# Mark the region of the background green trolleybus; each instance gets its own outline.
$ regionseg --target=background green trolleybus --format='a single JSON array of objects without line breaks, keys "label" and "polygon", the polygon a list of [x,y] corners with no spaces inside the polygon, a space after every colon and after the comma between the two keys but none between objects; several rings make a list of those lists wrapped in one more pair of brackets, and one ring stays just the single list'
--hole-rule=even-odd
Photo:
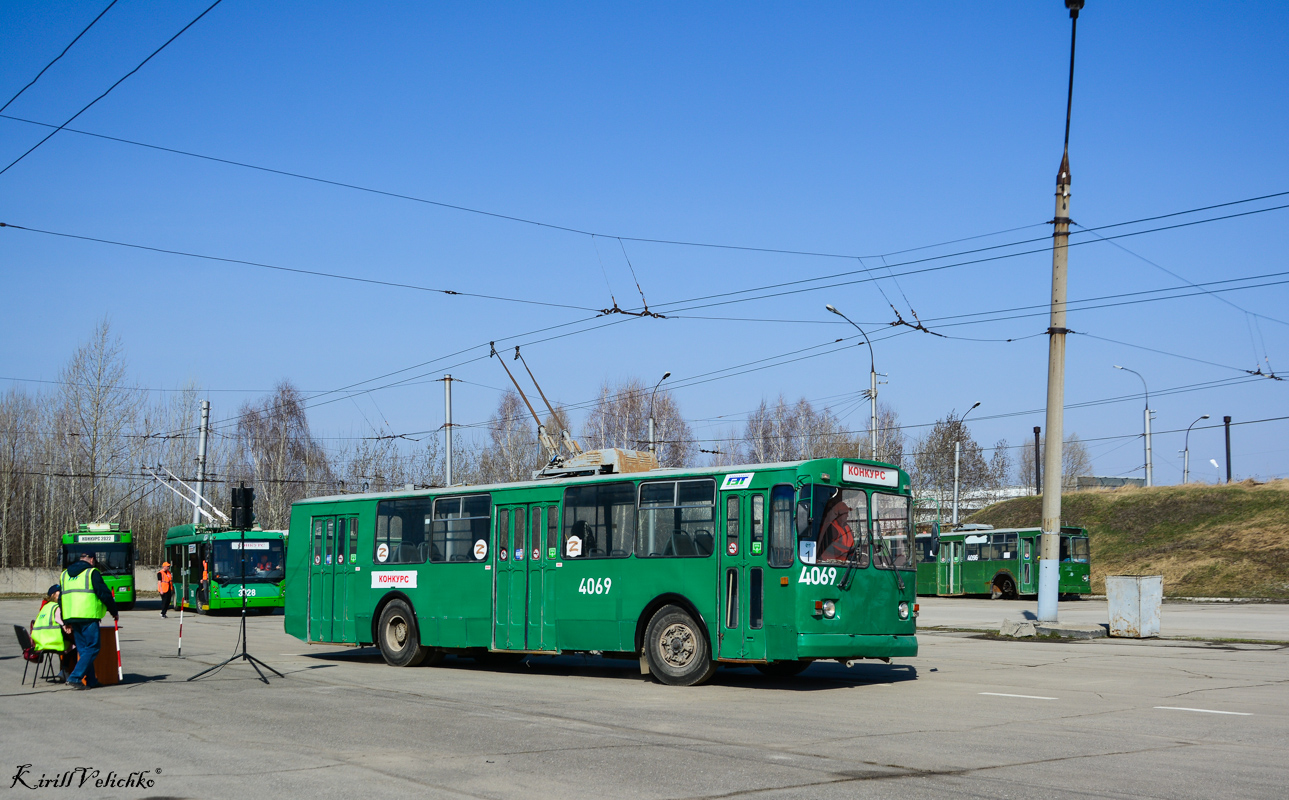
[{"label": "background green trolleybus", "polygon": [[84,552],[93,552],[96,556],[97,566],[120,608],[128,610],[133,608],[136,599],[134,573],[135,555],[132,533],[128,531],[120,531],[118,523],[90,523],[78,525],[78,531],[67,532],[62,535],[61,559],[64,568],[80,558]]},{"label": "background green trolleybus", "polygon": [[286,632],[306,641],[378,645],[387,663],[400,666],[439,662],[449,652],[468,655],[590,653],[640,658],[641,667],[668,684],[689,685],[709,680],[719,662],[754,665],[768,674],[793,675],[815,660],[915,656],[915,569],[908,475],[889,465],[829,459],[717,469],[672,469],[436,490],[312,498],[293,504],[287,569]]},{"label": "background green trolleybus", "polygon": [[[935,536],[921,533],[916,537],[918,562],[917,575],[917,594],[934,595],[990,594],[994,598],[1016,598],[1022,595],[1037,595],[1040,529],[995,529],[986,525],[968,525],[952,532],[939,534],[937,549]],[[1080,527],[1061,527],[1058,589],[1061,594],[1090,594],[1090,555],[1088,531]]]},{"label": "background green trolleybus", "polygon": [[[169,528],[166,537],[166,553],[171,565],[175,591],[174,606],[177,610],[182,605],[197,612],[241,609],[244,595],[247,608],[270,610],[284,606],[285,532],[254,529],[245,532],[245,551],[241,550],[243,532],[201,525],[188,524]],[[203,567],[209,576],[208,585],[203,584]],[[245,560],[245,581],[242,577],[242,556]]]}]

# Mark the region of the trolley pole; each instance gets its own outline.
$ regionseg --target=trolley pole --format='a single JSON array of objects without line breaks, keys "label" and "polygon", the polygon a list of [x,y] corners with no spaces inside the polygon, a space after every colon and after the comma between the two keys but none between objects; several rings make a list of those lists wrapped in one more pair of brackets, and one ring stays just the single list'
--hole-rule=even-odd
[{"label": "trolley pole", "polygon": [[210,404],[208,400],[202,400],[201,405],[201,418],[199,432],[199,439],[197,465],[197,476],[196,485],[197,501],[194,505],[192,523],[197,526],[201,520],[201,514],[200,510],[204,491],[204,483],[206,475],[207,450]]},{"label": "trolley pole", "polygon": [[452,399],[451,384],[454,378],[449,374],[445,374],[443,378],[445,393],[445,422],[444,426],[445,438],[445,484],[449,487],[453,485],[452,436]]},{"label": "trolley pole", "polygon": [[1056,622],[1058,617],[1059,547],[1061,509],[1064,379],[1066,334],[1067,260],[1071,180],[1068,155],[1068,147],[1072,100],[1075,46],[1078,14],[1085,0],[1065,0],[1072,22],[1065,144],[1057,178],[1053,241],[1052,296],[1049,332],[1049,358],[1046,415],[1046,447],[1043,454],[1044,458],[1038,605],[1037,616],[1040,622]]}]

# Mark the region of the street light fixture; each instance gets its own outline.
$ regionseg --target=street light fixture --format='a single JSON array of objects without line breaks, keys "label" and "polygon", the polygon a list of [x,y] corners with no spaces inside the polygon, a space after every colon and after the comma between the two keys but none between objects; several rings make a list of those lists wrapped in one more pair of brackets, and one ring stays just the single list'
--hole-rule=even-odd
[{"label": "street light fixture", "polygon": [[[960,449],[960,435],[955,441],[954,470],[954,491],[953,500],[952,523],[955,527],[958,523],[959,495],[959,471]],[[960,431],[967,416],[970,412],[982,404],[978,401],[969,408],[958,421]]]},{"label": "street light fixture", "polygon": [[1188,483],[1189,467],[1189,434],[1192,427],[1200,421],[1211,418],[1209,414],[1204,414],[1193,422],[1188,426],[1185,437],[1184,456],[1184,461],[1183,484]]},{"label": "street light fixture", "polygon": [[826,304],[826,310],[841,317],[858,330],[863,337],[870,351],[870,388],[868,392],[870,403],[870,456],[871,460],[877,460],[877,442],[878,438],[877,425],[877,374],[875,370],[875,358],[871,342],[863,329],[832,305]]},{"label": "street light fixture", "polygon": [[1153,487],[1153,469],[1151,435],[1151,419],[1152,413],[1150,409],[1148,387],[1144,378],[1139,372],[1119,365],[1114,365],[1115,369],[1126,371],[1137,375],[1142,381],[1145,392],[1144,435],[1145,459],[1145,482],[1147,487]]},{"label": "street light fixture", "polygon": [[651,395],[648,420],[649,450],[651,453],[655,453],[655,424],[653,414],[653,406],[657,391],[662,382],[672,375],[670,371],[666,371],[655,386]]}]

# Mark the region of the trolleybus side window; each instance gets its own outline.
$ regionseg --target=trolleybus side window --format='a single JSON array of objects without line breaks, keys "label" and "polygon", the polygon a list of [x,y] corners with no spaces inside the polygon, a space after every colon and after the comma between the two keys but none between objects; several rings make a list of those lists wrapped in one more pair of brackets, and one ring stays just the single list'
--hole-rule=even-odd
[{"label": "trolleybus side window", "polygon": [[759,629],[763,627],[763,572],[761,568],[755,567],[750,570],[749,581],[749,627],[753,629]]},{"label": "trolleybus side window", "polygon": [[665,557],[710,556],[713,551],[714,537],[715,481],[708,479],[643,483],[639,487],[639,528],[635,550],[638,557]]},{"label": "trolleybus side window", "polygon": [[876,565],[880,568],[916,569],[916,563],[913,557],[913,544],[914,532],[911,510],[911,498],[892,494],[874,493],[874,519],[877,535],[880,539],[875,558]]},{"label": "trolleybus side window", "polygon": [[[474,562],[486,560],[488,553],[489,531],[491,520],[490,494],[435,499],[431,532],[430,561],[435,562]],[[507,543],[500,537],[497,545],[504,548]]]},{"label": "trolleybus side window", "polygon": [[323,531],[325,523],[324,519],[314,519],[314,526],[313,549],[313,563],[316,565],[321,565],[322,559],[322,547]]},{"label": "trolleybus side window", "polygon": [[764,508],[765,498],[763,494],[758,493],[753,495],[751,499],[751,537],[750,546],[752,555],[761,555],[764,547]]},{"label": "trolleybus side window", "polygon": [[771,490],[769,530],[769,551],[768,562],[770,567],[791,567],[794,561],[794,492],[791,485],[778,485]]},{"label": "trolleybus side window", "polygon": [[972,562],[981,560],[981,545],[988,542],[988,535],[968,535],[964,537],[965,547],[965,561]]},{"label": "trolleybus side window", "polygon": [[548,509],[547,526],[547,558],[558,558],[559,537],[558,530],[558,508],[553,506]]},{"label": "trolleybus side window", "polygon": [[1018,537],[1016,533],[994,534],[994,547],[996,551],[995,555],[1002,560],[1013,560],[1018,559],[1017,546],[1018,548]]},{"label": "trolleybus side window", "polygon": [[349,521],[349,559],[351,564],[356,562],[358,550],[358,518],[351,518]]},{"label": "trolleybus side window", "polygon": [[847,488],[843,489],[817,484],[812,487],[813,506],[811,535],[816,537],[816,563],[847,564],[852,558],[857,567],[867,567],[869,560],[868,500],[864,490]]},{"label": "trolleybus side window", "polygon": [[381,501],[378,505],[374,556],[376,564],[412,564],[425,563],[428,555],[428,532],[431,515],[431,500],[427,498],[406,499]]},{"label": "trolleybus side window", "polygon": [[632,482],[623,482],[569,487],[564,492],[564,558],[624,558],[630,555],[634,544],[636,523],[636,488]]}]

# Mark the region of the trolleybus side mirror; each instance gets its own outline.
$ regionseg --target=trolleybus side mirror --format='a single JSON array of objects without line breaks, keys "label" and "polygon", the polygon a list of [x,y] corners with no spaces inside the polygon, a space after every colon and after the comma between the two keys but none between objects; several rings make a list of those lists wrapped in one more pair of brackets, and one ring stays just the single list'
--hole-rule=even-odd
[{"label": "trolleybus side mirror", "polygon": [[940,545],[940,531],[939,522],[937,521],[932,523],[932,539],[931,541],[933,554],[938,552]]}]

